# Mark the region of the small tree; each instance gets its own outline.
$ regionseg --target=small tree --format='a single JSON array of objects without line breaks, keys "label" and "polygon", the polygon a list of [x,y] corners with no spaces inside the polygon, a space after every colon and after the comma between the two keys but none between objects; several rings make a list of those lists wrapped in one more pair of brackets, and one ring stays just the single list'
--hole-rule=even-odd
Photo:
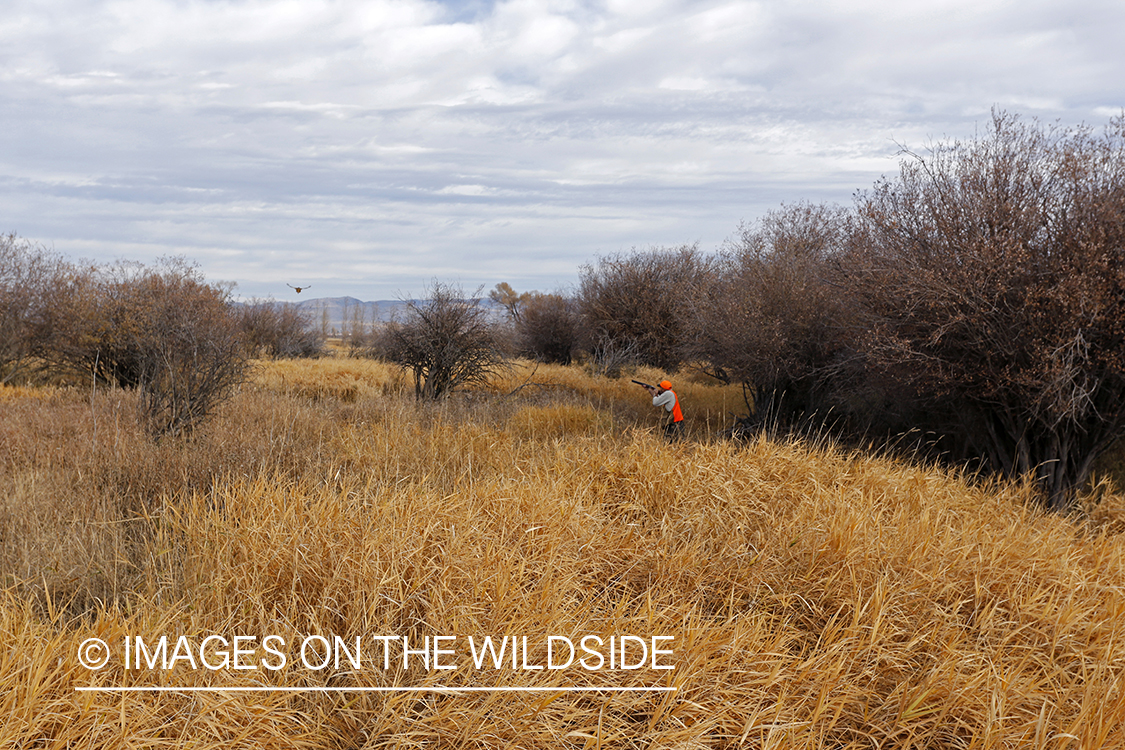
[{"label": "small tree", "polygon": [[726,243],[711,281],[696,297],[685,350],[690,358],[706,363],[708,372],[718,378],[743,384],[759,418],[767,415],[789,424],[820,410],[822,418],[830,407],[830,368],[844,344],[850,306],[834,276],[835,258],[843,243],[847,214],[842,208],[798,203],[767,214],[757,225],[742,227],[736,237]]},{"label": "small tree", "polygon": [[627,255],[616,255],[600,259],[597,265],[582,267],[578,300],[591,345],[608,351],[631,350],[636,352],[639,363],[670,370],[679,364],[686,339],[685,328],[694,296],[709,271],[709,264],[700,254],[696,245],[687,245],[672,249],[635,250]]},{"label": "small tree", "polygon": [[69,271],[67,264],[44,248],[19,238],[14,234],[0,235],[0,384],[30,375],[45,362],[44,326],[46,313],[55,301],[57,289]]},{"label": "small tree", "polygon": [[532,296],[529,292],[518,293],[506,282],[499,282],[489,294],[489,299],[505,308],[511,321],[516,324],[520,323],[522,310]]},{"label": "small tree", "polygon": [[569,365],[581,344],[581,320],[577,304],[573,299],[560,294],[542,294],[530,293],[522,306],[522,312],[516,324],[519,351],[544,362],[552,362]]},{"label": "small tree", "polygon": [[248,361],[239,323],[230,306],[228,293],[218,287],[203,283],[200,277],[185,266],[171,266],[162,273],[147,273],[140,282],[150,303],[144,329],[135,344],[140,351],[142,412],[148,428],[155,436],[178,435],[192,431],[208,417],[216,405],[230,396],[234,388],[245,380]]},{"label": "small tree", "polygon": [[427,300],[407,302],[405,321],[392,320],[384,327],[379,337],[376,350],[383,358],[413,372],[417,398],[438,399],[465,385],[485,383],[505,362],[489,321],[488,311],[481,305],[479,295],[466,299],[461,289],[435,281],[426,292]]},{"label": "small tree", "polygon": [[[57,283],[56,302],[45,311],[41,328],[53,370],[80,378],[93,377],[96,383],[131,389],[140,386],[146,348],[153,337],[151,317],[158,301],[150,278],[154,272],[140,263],[123,261],[110,266],[79,268]],[[174,261],[184,267],[183,261]]]},{"label": "small tree", "polygon": [[245,341],[226,289],[205,282],[195,268],[181,259],[168,259],[153,269],[137,263],[119,263],[110,267],[81,269],[58,279],[53,302],[43,316],[39,328],[44,340],[45,355],[57,371],[141,392],[142,417],[154,437],[191,432],[245,378],[248,360]]},{"label": "small tree", "polygon": [[936,145],[927,156],[907,152],[898,177],[882,181],[857,204],[862,223],[848,269],[852,290],[868,313],[862,342],[870,362],[911,385],[957,429],[953,435],[962,453],[977,456],[988,469],[1010,476],[1032,475],[1053,507],[1066,506],[1088,476],[1092,462],[1125,428],[1125,120],[1116,119],[1100,138],[1087,129],[1057,129],[1025,124],[1007,114],[994,114],[992,131],[977,140]]},{"label": "small tree", "polygon": [[257,356],[296,358],[317,357],[323,354],[324,339],[319,330],[313,327],[309,313],[290,303],[279,303],[272,300],[254,300],[238,309],[239,323],[250,352]]},{"label": "small tree", "polygon": [[365,309],[362,302],[353,306],[351,318],[351,329],[344,334],[344,343],[349,346],[353,346],[353,342],[359,345],[366,341],[368,332]]}]

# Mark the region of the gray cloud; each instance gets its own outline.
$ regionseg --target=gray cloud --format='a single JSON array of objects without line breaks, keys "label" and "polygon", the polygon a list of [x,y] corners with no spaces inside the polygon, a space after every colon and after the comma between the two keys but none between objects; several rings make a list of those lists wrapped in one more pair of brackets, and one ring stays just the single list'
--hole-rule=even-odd
[{"label": "gray cloud", "polygon": [[793,200],[842,201],[896,167],[897,142],[919,146],[932,138],[972,136],[994,106],[1069,124],[1103,122],[1125,104],[1117,32],[1125,18],[1119,3],[948,0],[924,5],[883,2],[625,2],[429,2],[402,0],[350,4],[319,0],[14,0],[0,16],[0,225],[74,256],[141,259],[179,252],[197,260],[210,278],[235,280],[244,295],[284,294],[287,279],[316,284],[317,292],[373,299],[420,288],[431,277],[544,289],[573,281],[582,262],[635,245],[698,242],[712,249],[743,220]]}]

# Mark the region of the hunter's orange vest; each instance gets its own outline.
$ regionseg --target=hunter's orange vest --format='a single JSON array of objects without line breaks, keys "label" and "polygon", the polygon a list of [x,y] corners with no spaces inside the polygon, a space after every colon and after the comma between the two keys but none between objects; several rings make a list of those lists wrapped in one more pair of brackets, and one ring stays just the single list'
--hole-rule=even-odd
[{"label": "hunter's orange vest", "polygon": [[674,397],[674,404],[672,412],[674,423],[683,421],[684,418],[679,404],[678,397],[673,390],[672,392]]}]

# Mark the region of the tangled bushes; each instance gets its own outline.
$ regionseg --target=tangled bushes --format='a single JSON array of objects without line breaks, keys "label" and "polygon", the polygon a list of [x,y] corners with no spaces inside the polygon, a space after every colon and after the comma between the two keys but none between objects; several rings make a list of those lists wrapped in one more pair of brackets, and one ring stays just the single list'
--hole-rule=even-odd
[{"label": "tangled bushes", "polygon": [[840,334],[849,325],[849,308],[835,277],[833,257],[842,243],[846,226],[846,212],[834,207],[800,204],[769,213],[757,226],[745,227],[723,248],[710,278],[695,297],[683,350],[689,359],[705,363],[710,373],[721,379],[745,384],[757,415],[792,424],[826,411],[829,394],[828,369],[838,358],[847,338]]},{"label": "tangled bushes", "polygon": [[147,271],[135,282],[146,302],[145,325],[135,333],[134,344],[138,354],[143,417],[149,430],[156,436],[175,435],[190,431],[204,421],[217,404],[229,396],[235,387],[244,381],[248,367],[248,356],[237,318],[232,314],[225,291],[204,283],[197,275],[182,267],[173,267],[163,272]]},{"label": "tangled bushes", "polygon": [[24,363],[33,360],[35,369],[59,377],[141,391],[142,421],[155,438],[191,433],[245,378],[248,366],[247,342],[230,302],[228,289],[205,282],[198,270],[181,259],[162,260],[156,267],[124,262],[105,267],[80,267],[50,255],[28,243],[18,243],[9,235],[0,256],[0,274],[6,291],[22,278],[33,281],[31,299],[4,295],[3,322],[10,330],[3,371],[6,375],[30,369]]},{"label": "tangled bushes", "polygon": [[486,381],[504,362],[503,352],[485,308],[481,306],[479,297],[466,298],[461,289],[435,281],[426,292],[426,300],[408,302],[405,320],[393,320],[384,327],[376,339],[372,353],[411,371],[414,376],[416,397],[420,399],[439,399],[462,386]]},{"label": "tangled bushes", "polygon": [[1116,119],[1100,137],[1087,129],[1043,128],[997,113],[991,132],[977,140],[938,145],[926,156],[908,153],[897,178],[881,182],[857,204],[856,238],[846,264],[850,290],[862,315],[858,339],[872,367],[888,372],[917,391],[928,408],[944,416],[943,430],[958,452],[1005,476],[1032,476],[1054,507],[1066,505],[1088,476],[1092,462],[1125,429],[1125,118]]},{"label": "tangled bushes", "polygon": [[65,275],[66,264],[58,257],[42,247],[20,239],[15,234],[0,235],[0,385],[28,377],[42,367],[45,350],[41,324],[48,310],[58,303],[59,280]]},{"label": "tangled bushes", "polygon": [[713,258],[700,257],[693,247],[615,255],[583,269],[578,298],[593,358],[618,361],[626,352],[634,361],[667,369],[692,361],[719,379],[743,384],[754,416],[784,427],[823,428],[851,437],[899,439],[910,430],[923,437],[911,444],[940,456],[1008,477],[1031,477],[1051,507],[1067,507],[1089,475],[1093,462],[1125,429],[1125,117],[1114,120],[1101,136],[1086,128],[1048,128],[997,112],[990,131],[971,141],[937,144],[925,156],[905,151],[899,174],[858,195],[854,209],[802,204],[785,207],[744,228]]},{"label": "tangled bushes", "polygon": [[322,355],[324,350],[324,336],[314,329],[307,313],[292,304],[278,303],[271,300],[253,300],[239,308],[240,325],[246,338],[246,343],[251,353],[264,357],[296,358],[317,357]]},{"label": "tangled bushes", "polygon": [[729,246],[713,282],[698,299],[688,351],[748,386],[773,417],[791,424],[811,419],[838,429],[900,435],[909,430],[923,430],[934,453],[1012,478],[1030,476],[1052,507],[1066,507],[1088,477],[1093,460],[1125,430],[1125,120],[1116,120],[1101,137],[1086,129],[1045,128],[997,113],[991,132],[973,141],[936,145],[927,156],[906,152],[899,175],[858,196],[855,211],[819,206],[794,206],[772,214]]},{"label": "tangled bushes", "polygon": [[709,272],[709,264],[694,244],[671,249],[660,248],[601,258],[597,264],[582,267],[578,299],[591,347],[614,352],[623,349],[634,350],[637,363],[672,371],[682,360],[687,321],[701,282]]},{"label": "tangled bushes", "polygon": [[570,364],[575,353],[580,349],[582,342],[582,328],[580,314],[577,303],[572,299],[561,294],[546,294],[534,292],[527,295],[520,318],[515,323],[518,347],[521,352],[539,361],[550,363]]}]

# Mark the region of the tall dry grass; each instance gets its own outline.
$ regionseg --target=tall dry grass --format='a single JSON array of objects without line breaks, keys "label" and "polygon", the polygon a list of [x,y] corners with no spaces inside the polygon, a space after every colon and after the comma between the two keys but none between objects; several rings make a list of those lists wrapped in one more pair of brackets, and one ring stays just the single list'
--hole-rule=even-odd
[{"label": "tall dry grass", "polygon": [[[717,442],[697,420],[692,439],[671,446],[658,439],[646,393],[625,383],[592,381],[573,368],[527,368],[487,391],[438,405],[415,403],[396,372],[370,362],[270,362],[206,431],[191,441],[152,445],[133,421],[129,394],[0,390],[3,600],[0,606],[0,747],[847,747],[1125,747],[1125,543],[1104,525],[1040,512],[1025,487],[974,485],[944,472],[801,442]],[[282,670],[125,670],[118,660],[93,673],[77,664],[77,645],[92,636],[116,645],[127,636],[267,635],[295,640],[304,635],[528,636],[534,665],[547,635],[671,635],[674,671],[478,670],[464,657],[450,672],[398,666],[310,670],[293,660]],[[676,693],[75,692],[76,686],[374,687],[435,685],[462,687],[675,686]],[[685,383],[684,406],[721,405],[727,394]]]}]

